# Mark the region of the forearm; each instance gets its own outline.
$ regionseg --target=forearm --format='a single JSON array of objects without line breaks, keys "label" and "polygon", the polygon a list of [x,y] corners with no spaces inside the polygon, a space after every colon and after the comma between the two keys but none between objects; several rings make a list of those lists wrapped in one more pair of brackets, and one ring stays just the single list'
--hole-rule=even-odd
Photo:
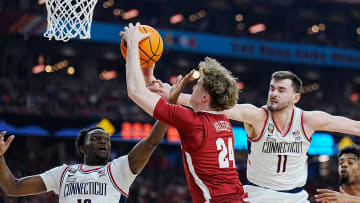
[{"label": "forearm", "polygon": [[356,121],[355,126],[355,131],[356,131],[355,135],[360,136],[360,121]]},{"label": "forearm", "polygon": [[141,69],[140,64],[139,49],[137,44],[129,44],[129,46],[127,50],[126,71],[126,80],[128,93],[131,99],[132,98],[137,94],[141,94],[145,89],[146,91],[146,85]]},{"label": "forearm", "polygon": [[188,94],[181,93],[178,99],[177,104],[180,104],[186,106],[191,107],[191,105],[190,100],[191,96],[192,95]]},{"label": "forearm", "polygon": [[152,154],[158,145],[159,145],[163,138],[168,127],[169,126],[159,121],[157,121],[154,125],[152,130],[149,136],[140,141],[130,152],[128,156],[130,167],[133,173],[137,174],[143,169],[150,158]]},{"label": "forearm", "polygon": [[150,115],[152,116],[155,108],[156,104],[160,98],[160,96],[153,93],[149,91],[146,87],[145,81],[140,67],[139,50],[138,45],[132,45],[128,44],[127,58],[126,63],[126,81],[127,85],[128,95],[136,104]]},{"label": "forearm", "polygon": [[11,196],[19,196],[32,195],[41,193],[46,192],[46,187],[42,179],[39,175],[25,177],[19,179],[15,178],[9,169],[6,164],[6,162],[3,156],[0,156],[0,186],[6,195]]},{"label": "forearm", "polygon": [[4,193],[8,195],[14,195],[16,190],[16,179],[11,172],[8,167],[4,158],[4,156],[0,156],[0,186]]}]

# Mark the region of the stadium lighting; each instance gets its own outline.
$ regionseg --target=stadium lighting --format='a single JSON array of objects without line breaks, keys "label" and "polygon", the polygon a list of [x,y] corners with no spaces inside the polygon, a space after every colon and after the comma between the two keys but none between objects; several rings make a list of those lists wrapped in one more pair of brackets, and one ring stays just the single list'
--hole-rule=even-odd
[{"label": "stadium lighting", "polygon": [[34,74],[38,74],[44,71],[45,71],[45,65],[43,64],[37,64],[39,65],[35,65],[32,69],[32,73]]},{"label": "stadium lighting", "polygon": [[118,8],[115,8],[113,11],[113,15],[118,16],[120,16],[123,12],[123,10]]},{"label": "stadium lighting", "polygon": [[244,30],[245,26],[243,23],[238,23],[237,25],[237,29],[240,30]]},{"label": "stadium lighting", "polygon": [[200,18],[204,18],[206,16],[206,12],[203,10],[202,10],[198,12],[197,16]]},{"label": "stadium lighting", "polygon": [[235,18],[236,22],[240,22],[243,21],[243,15],[241,14],[236,14]]},{"label": "stadium lighting", "polygon": [[109,70],[104,70],[100,75],[100,79],[103,80],[109,80],[113,79],[117,77],[117,72],[115,70],[111,70],[107,71]]},{"label": "stadium lighting", "polygon": [[255,34],[266,30],[266,28],[265,24],[261,23],[260,23],[253,25],[249,27],[249,32],[253,34]]},{"label": "stadium lighting", "polygon": [[122,16],[124,20],[128,20],[136,17],[139,15],[139,11],[136,9],[132,9],[128,11],[125,12],[125,14],[124,12]]},{"label": "stadium lighting", "polygon": [[196,21],[197,17],[196,19],[196,15],[193,14],[189,16],[189,20],[192,22]]},{"label": "stadium lighting", "polygon": [[174,15],[170,17],[170,22],[171,24],[175,24],[179,23],[183,21],[184,17],[182,14],[174,14]]},{"label": "stadium lighting", "polygon": [[46,65],[45,69],[45,73],[46,72],[48,73],[53,72],[52,66],[50,65]]},{"label": "stadium lighting", "polygon": [[329,161],[330,157],[327,155],[321,155],[318,157],[318,161],[321,162],[325,162]]},{"label": "stadium lighting", "polygon": [[325,31],[326,27],[326,25],[322,23],[321,22],[318,26],[320,31]]},{"label": "stadium lighting", "polygon": [[71,67],[68,67],[67,72],[69,75],[73,75],[75,72],[75,68],[73,66],[69,66]]},{"label": "stadium lighting", "polygon": [[319,32],[319,26],[317,25],[313,25],[311,28],[312,32],[315,33]]}]

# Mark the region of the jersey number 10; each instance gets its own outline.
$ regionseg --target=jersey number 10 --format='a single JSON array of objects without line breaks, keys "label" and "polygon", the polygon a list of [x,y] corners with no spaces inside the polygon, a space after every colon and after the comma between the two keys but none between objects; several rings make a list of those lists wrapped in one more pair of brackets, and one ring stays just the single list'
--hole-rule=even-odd
[{"label": "jersey number 10", "polygon": [[[228,138],[228,144],[225,143],[224,139],[220,138],[219,138],[216,140],[217,150],[221,150],[218,157],[219,164],[219,168],[229,168],[230,164],[229,165],[229,161],[232,161],[232,167],[235,168],[234,149],[233,150],[232,138]],[[228,154],[228,158],[227,156]]]}]

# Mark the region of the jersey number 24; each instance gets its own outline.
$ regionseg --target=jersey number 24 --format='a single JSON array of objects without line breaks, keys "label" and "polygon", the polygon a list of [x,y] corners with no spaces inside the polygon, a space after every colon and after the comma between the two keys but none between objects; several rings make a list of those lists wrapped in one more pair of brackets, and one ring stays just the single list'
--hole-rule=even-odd
[{"label": "jersey number 24", "polygon": [[232,167],[235,168],[235,164],[234,153],[232,138],[228,138],[227,145],[226,144],[224,140],[225,139],[219,138],[216,140],[217,150],[221,150],[219,153],[218,159],[219,163],[219,168],[228,168],[230,167],[230,163],[228,162],[232,161]]}]

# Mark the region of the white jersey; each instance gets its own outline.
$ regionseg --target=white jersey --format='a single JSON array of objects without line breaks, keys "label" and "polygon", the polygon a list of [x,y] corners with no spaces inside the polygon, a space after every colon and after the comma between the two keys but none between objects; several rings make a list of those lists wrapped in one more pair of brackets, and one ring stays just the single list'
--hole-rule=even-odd
[{"label": "white jersey", "polygon": [[127,156],[122,156],[103,166],[89,166],[81,164],[69,165],[63,165],[52,169],[40,175],[48,191],[53,191],[59,195],[59,203],[98,203],[102,202],[113,203],[125,203],[127,199],[129,188],[136,176],[131,171],[128,162]]},{"label": "white jersey", "polygon": [[308,158],[307,154],[311,139],[305,134],[302,121],[303,111],[295,106],[292,113],[291,122],[286,132],[281,132],[274,121],[273,121],[271,112],[265,107],[261,107],[267,112],[267,119],[263,127],[261,135],[256,140],[248,138],[249,140],[249,151],[247,167],[247,177],[249,182],[255,185],[266,188],[279,191],[287,191],[302,187],[305,185],[307,178],[307,162]]}]

